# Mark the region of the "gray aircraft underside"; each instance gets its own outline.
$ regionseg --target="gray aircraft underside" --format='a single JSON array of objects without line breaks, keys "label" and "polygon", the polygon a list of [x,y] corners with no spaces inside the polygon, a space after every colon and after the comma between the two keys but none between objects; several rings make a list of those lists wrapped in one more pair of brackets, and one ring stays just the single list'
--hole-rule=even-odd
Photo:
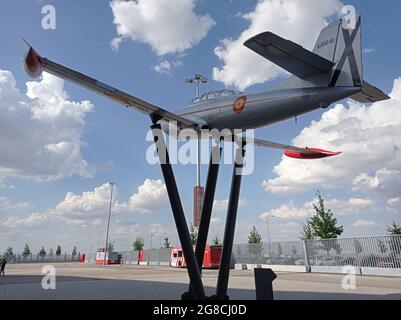
[{"label": "gray aircraft underside", "polygon": [[[186,107],[174,113],[133,96],[41,56],[30,45],[25,61],[25,69],[30,76],[37,77],[44,71],[73,82],[103,95],[119,103],[149,115],[154,123],[161,121],[163,130],[168,133],[173,124],[178,129],[192,128],[198,130],[205,128],[222,130],[227,129],[254,129],[292,118],[319,108],[327,108],[333,103],[349,97],[360,102],[367,103],[389,99],[382,91],[363,80],[363,72],[361,42],[361,16],[354,18],[355,25],[351,27],[342,20],[323,29],[312,52],[293,42],[282,38],[270,32],[264,32],[249,39],[243,45],[292,74],[290,78],[260,93],[248,94],[227,89],[209,92],[194,100]],[[302,159],[311,159],[322,158],[339,154],[338,152],[332,152],[319,149],[294,147],[259,139],[252,141],[255,145],[286,150],[286,156]]]},{"label": "gray aircraft underside", "polygon": [[[270,90],[260,93],[244,95],[234,95],[229,98],[222,98],[192,106],[179,111],[177,114],[183,117],[201,124],[210,129],[216,128],[220,130],[227,129],[254,129],[285,120],[314,110],[320,108],[325,108],[334,102],[344,99],[360,91],[360,88],[348,87],[343,87],[329,88],[298,88],[290,89]],[[244,109],[239,113],[233,112],[233,106],[236,100],[245,96],[247,100]]]}]

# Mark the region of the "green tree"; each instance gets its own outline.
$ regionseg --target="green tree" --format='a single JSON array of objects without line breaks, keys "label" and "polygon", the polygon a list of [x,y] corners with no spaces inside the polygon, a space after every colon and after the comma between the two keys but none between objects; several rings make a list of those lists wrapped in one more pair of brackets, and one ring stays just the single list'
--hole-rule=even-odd
[{"label": "green tree", "polygon": [[240,259],[238,258],[242,257],[242,251],[240,245],[237,245],[236,254],[237,259]]},{"label": "green tree", "polygon": [[394,221],[393,221],[391,225],[387,226],[387,231],[389,234],[390,235],[401,235],[401,226],[399,225]]},{"label": "green tree", "polygon": [[281,257],[283,253],[283,251],[282,247],[280,243],[278,243],[277,247],[278,257]]},{"label": "green tree", "polygon": [[212,239],[212,244],[216,246],[221,246],[222,244],[217,234],[213,240]]},{"label": "green tree", "polygon": [[315,213],[308,221],[313,232],[312,235],[321,239],[335,239],[343,233],[343,226],[337,226],[337,219],[334,215],[330,209],[326,209],[324,204],[324,200],[319,191],[316,194],[318,198],[318,203],[313,205],[314,211],[315,209]]},{"label": "green tree", "polygon": [[134,240],[133,245],[134,251],[139,251],[143,250],[144,244],[144,239],[141,237],[137,237],[135,241]]},{"label": "green tree", "polygon": [[304,240],[313,240],[315,238],[313,232],[313,230],[309,221],[308,219],[304,225],[303,224],[303,229],[301,235],[301,239]]},{"label": "green tree", "polygon": [[297,251],[295,246],[293,246],[292,249],[292,255],[295,256],[297,255]]},{"label": "green tree", "polygon": [[60,257],[59,256],[61,255],[62,251],[61,252],[61,247],[62,246],[58,245],[56,251],[56,256]]},{"label": "green tree", "polygon": [[249,253],[257,257],[262,255],[263,249],[263,245],[262,238],[258,232],[257,231],[255,226],[253,226],[253,228],[250,233],[248,237],[248,243],[247,248]]},{"label": "green tree", "polygon": [[13,249],[12,247],[8,247],[4,253],[3,256],[3,258],[9,260],[7,259],[11,259],[14,255]]},{"label": "green tree", "polygon": [[46,253],[45,249],[43,245],[41,249],[39,252],[39,256],[42,258],[43,258],[47,255],[47,251]]},{"label": "green tree", "polygon": [[77,254],[77,248],[78,247],[74,246],[72,251],[72,255],[74,258]]},{"label": "green tree", "polygon": [[197,240],[198,236],[198,232],[196,228],[191,224],[190,229],[190,238],[192,245],[196,245]]},{"label": "green tree", "polygon": [[140,256],[142,249],[143,251],[144,245],[145,243],[143,238],[141,237],[137,237],[135,241],[133,243],[133,249],[138,252],[138,263],[139,265]]},{"label": "green tree", "polygon": [[164,239],[164,243],[163,248],[170,248],[171,243],[170,242],[168,238],[169,237],[165,237]]},{"label": "green tree", "polygon": [[29,247],[28,244],[25,244],[24,251],[23,250],[22,255],[24,258],[28,258],[26,257],[30,256],[31,252]]},{"label": "green tree", "polygon": [[108,244],[107,248],[108,250],[108,252],[113,252],[114,250],[114,244],[111,240]]},{"label": "green tree", "polygon": [[387,245],[383,242],[385,241],[380,240],[379,239],[377,243],[380,253],[385,254],[388,250]]},{"label": "green tree", "polygon": [[401,238],[396,236],[401,235],[401,226],[399,225],[394,221],[393,222],[390,226],[387,226],[387,231],[391,237],[389,241],[389,245],[391,253],[396,254],[396,255],[401,254]]},{"label": "green tree", "polygon": [[355,238],[354,243],[355,251],[357,256],[363,252],[363,247],[360,241],[356,239]]}]

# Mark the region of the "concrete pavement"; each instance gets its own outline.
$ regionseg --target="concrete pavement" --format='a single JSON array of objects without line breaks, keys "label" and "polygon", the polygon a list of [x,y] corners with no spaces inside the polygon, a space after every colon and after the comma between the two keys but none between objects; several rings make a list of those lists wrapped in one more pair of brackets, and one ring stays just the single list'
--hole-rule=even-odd
[{"label": "concrete pavement", "polygon": [[[54,264],[56,271],[56,290],[43,290],[41,284],[44,276],[41,272],[43,264],[8,264],[6,271],[6,277],[0,279],[0,300],[19,299],[37,300],[72,299],[156,299],[177,300],[188,287],[188,277],[185,269],[179,269],[167,267],[139,266],[128,265],[120,266],[98,266],[91,264],[69,263]],[[275,298],[280,300],[293,299],[309,300],[310,299],[401,299],[401,278],[356,276],[356,290],[344,290],[341,285],[344,275],[304,273],[277,272],[278,277],[274,282]],[[255,299],[253,271],[249,270],[231,270],[229,293],[231,299]],[[203,280],[207,294],[213,294],[216,286],[218,270],[203,270]]]}]

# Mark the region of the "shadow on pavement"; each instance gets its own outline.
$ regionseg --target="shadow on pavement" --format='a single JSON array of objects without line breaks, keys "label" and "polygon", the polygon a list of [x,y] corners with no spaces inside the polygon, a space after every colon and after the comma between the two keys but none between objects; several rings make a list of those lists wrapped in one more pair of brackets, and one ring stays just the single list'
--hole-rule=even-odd
[{"label": "shadow on pavement", "polygon": [[[44,299],[55,300],[61,299],[72,300],[109,300],[179,300],[182,293],[187,290],[188,285],[181,283],[173,283],[152,281],[103,279],[84,277],[57,276],[56,285],[56,290],[45,290],[41,288],[42,276],[16,275],[11,275],[0,279],[0,299],[9,300],[19,299],[26,300],[40,300]],[[275,298],[278,300],[369,300],[376,299],[401,300],[401,294],[379,295],[370,295],[354,293],[339,293],[301,292],[275,291]],[[254,290],[244,289],[229,289],[230,300],[255,300],[255,294]],[[208,296],[214,294],[215,288],[209,287],[204,287]]]}]

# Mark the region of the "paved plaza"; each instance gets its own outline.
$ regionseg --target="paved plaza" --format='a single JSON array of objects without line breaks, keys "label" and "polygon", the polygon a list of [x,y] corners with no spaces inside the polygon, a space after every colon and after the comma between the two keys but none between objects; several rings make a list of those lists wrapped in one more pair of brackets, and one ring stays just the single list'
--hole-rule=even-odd
[{"label": "paved plaza", "polygon": [[[0,300],[19,299],[51,300],[58,299],[153,299],[173,300],[179,299],[180,295],[188,289],[188,278],[186,270],[167,267],[141,266],[126,265],[122,266],[98,266],[91,264],[69,263],[54,264],[56,271],[56,290],[43,290],[41,284],[44,276],[41,272],[43,265],[39,264],[7,264],[6,277],[0,279]],[[278,277],[274,282],[275,298],[279,300],[296,299],[401,299],[401,278],[381,277],[358,276],[356,280],[356,290],[344,290],[341,285],[344,275],[281,272],[277,272]],[[255,289],[253,271],[247,270],[231,270],[229,293],[231,299],[255,299]],[[214,292],[217,280],[218,270],[203,270],[203,280],[207,294],[211,296]]]}]

